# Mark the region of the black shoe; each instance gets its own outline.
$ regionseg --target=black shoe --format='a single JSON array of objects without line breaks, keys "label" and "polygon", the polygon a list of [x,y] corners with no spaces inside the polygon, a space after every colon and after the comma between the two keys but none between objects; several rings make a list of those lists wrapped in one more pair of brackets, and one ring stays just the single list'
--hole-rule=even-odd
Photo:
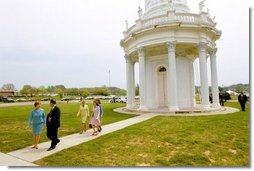
[{"label": "black shoe", "polygon": [[60,141],[58,138],[57,145]]},{"label": "black shoe", "polygon": [[46,150],[48,151],[50,151],[56,148],[50,147],[50,148]]},{"label": "black shoe", "polygon": [[98,127],[98,132],[101,132],[102,130],[101,126]]}]

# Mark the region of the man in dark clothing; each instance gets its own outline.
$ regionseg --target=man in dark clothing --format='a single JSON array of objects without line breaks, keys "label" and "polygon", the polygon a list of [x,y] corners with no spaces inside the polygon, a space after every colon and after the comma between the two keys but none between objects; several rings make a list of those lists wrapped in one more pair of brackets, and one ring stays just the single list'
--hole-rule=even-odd
[{"label": "man in dark clothing", "polygon": [[211,93],[209,96],[209,100],[212,105],[213,102],[213,98]]},{"label": "man in dark clothing", "polygon": [[247,101],[247,96],[242,92],[238,97],[238,101],[240,104],[243,112],[244,110],[245,112],[245,105]]},{"label": "man in dark clothing", "polygon": [[52,141],[51,144],[50,148],[46,151],[50,151],[54,149],[55,149],[56,146],[60,141],[57,136],[58,136],[58,129],[60,126],[60,110],[56,105],[56,101],[54,100],[50,100],[50,106],[52,107],[51,110],[47,116],[46,124],[47,126],[47,137]]},{"label": "man in dark clothing", "polygon": [[219,93],[219,97],[220,105],[223,106],[224,106],[224,99],[221,93]]}]

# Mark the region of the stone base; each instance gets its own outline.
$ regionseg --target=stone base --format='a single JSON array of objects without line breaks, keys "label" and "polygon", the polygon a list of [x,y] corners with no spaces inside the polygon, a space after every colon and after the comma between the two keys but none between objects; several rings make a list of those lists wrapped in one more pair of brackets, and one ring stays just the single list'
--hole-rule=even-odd
[{"label": "stone base", "polygon": [[212,106],[212,108],[217,108],[221,107],[220,103],[213,103]]},{"label": "stone base", "polygon": [[199,104],[195,105],[195,107],[189,108],[178,108],[180,107],[172,108],[166,108],[168,107],[155,109],[145,107],[135,106],[122,108],[123,112],[129,112],[139,114],[150,113],[167,114],[193,114],[198,113],[196,114],[205,113],[210,113],[219,112],[225,110],[225,108],[220,107],[222,106],[215,107],[208,105],[210,106],[203,106]]},{"label": "stone base", "polygon": [[170,106],[168,110],[171,112],[175,112],[179,111],[179,107],[175,106]]},{"label": "stone base", "polygon": [[190,110],[184,109],[180,109],[179,111],[175,112],[169,112],[167,108],[158,110],[155,109],[147,111],[139,111],[137,106],[135,111],[135,109],[127,109],[123,107],[121,108],[114,109],[115,112],[126,114],[132,114],[143,115],[147,115],[166,116],[175,116],[173,117],[180,116],[202,116],[219,115],[232,114],[240,111],[239,109],[228,107],[221,107],[216,109],[214,108],[209,108],[211,109],[206,111],[199,109],[194,109]]}]

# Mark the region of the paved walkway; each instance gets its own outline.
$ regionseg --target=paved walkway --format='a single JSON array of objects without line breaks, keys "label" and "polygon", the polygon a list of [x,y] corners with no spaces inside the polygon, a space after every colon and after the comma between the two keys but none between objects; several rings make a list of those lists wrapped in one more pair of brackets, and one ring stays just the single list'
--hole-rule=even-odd
[{"label": "paved walkway", "polygon": [[0,151],[0,166],[38,166],[30,162],[20,159],[16,157],[11,156],[7,154],[1,153]]},{"label": "paved walkway", "polygon": [[[9,157],[4,160],[0,160],[0,165],[11,166],[34,166],[33,162],[53,154],[63,150],[80,144],[94,139],[109,133],[119,130],[138,123],[145,121],[154,117],[158,115],[152,114],[146,114],[148,115],[143,115],[137,116],[132,118],[106,125],[102,127],[103,129],[101,133],[99,135],[95,136],[91,136],[92,132],[92,130],[88,130],[87,132],[83,134],[79,134],[79,133],[60,138],[60,142],[54,150],[50,151],[46,151],[49,147],[50,146],[50,142],[48,142],[42,143],[38,145],[39,149],[31,149],[32,146],[19,150],[8,153],[1,157],[2,154],[0,154],[0,159],[5,156]],[[20,160],[20,162],[16,162],[16,160]]]}]

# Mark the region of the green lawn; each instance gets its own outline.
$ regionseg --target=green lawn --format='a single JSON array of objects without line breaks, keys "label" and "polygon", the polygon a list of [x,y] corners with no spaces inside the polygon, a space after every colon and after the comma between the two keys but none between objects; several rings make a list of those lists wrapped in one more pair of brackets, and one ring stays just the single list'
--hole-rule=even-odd
[{"label": "green lawn", "polygon": [[238,96],[231,96],[231,100],[238,100]]},{"label": "green lawn", "polygon": [[[167,117],[159,116],[139,124],[134,125],[122,130],[109,134],[103,136],[99,138],[72,148],[64,150],[60,152],[36,162],[38,164],[44,166],[250,166],[249,139],[249,133],[250,129],[249,122],[249,112],[239,112],[234,114],[210,116],[184,117]],[[227,106],[235,107],[239,108],[239,103],[226,103]]]},{"label": "green lawn", "polygon": [[[17,106],[15,107],[0,107],[0,148],[0,152],[4,152],[4,153],[19,149],[27,146],[32,145],[33,141],[32,132],[31,134],[31,129],[26,129],[27,120],[30,115],[30,112],[33,108],[33,106]],[[58,105],[61,110],[61,127],[59,131],[59,136],[63,136],[78,132],[80,128],[81,123],[81,119],[76,117],[77,112],[79,108],[79,103],[59,103]],[[121,107],[125,104],[104,104],[104,115],[102,120],[103,124],[107,124],[126,119],[136,115],[126,115],[113,112],[113,108]],[[41,138],[41,142],[48,141],[45,130],[44,128]],[[49,105],[43,105],[42,108],[44,108],[47,114],[50,109]],[[93,105],[89,104],[90,110],[92,110],[92,106]]]}]

